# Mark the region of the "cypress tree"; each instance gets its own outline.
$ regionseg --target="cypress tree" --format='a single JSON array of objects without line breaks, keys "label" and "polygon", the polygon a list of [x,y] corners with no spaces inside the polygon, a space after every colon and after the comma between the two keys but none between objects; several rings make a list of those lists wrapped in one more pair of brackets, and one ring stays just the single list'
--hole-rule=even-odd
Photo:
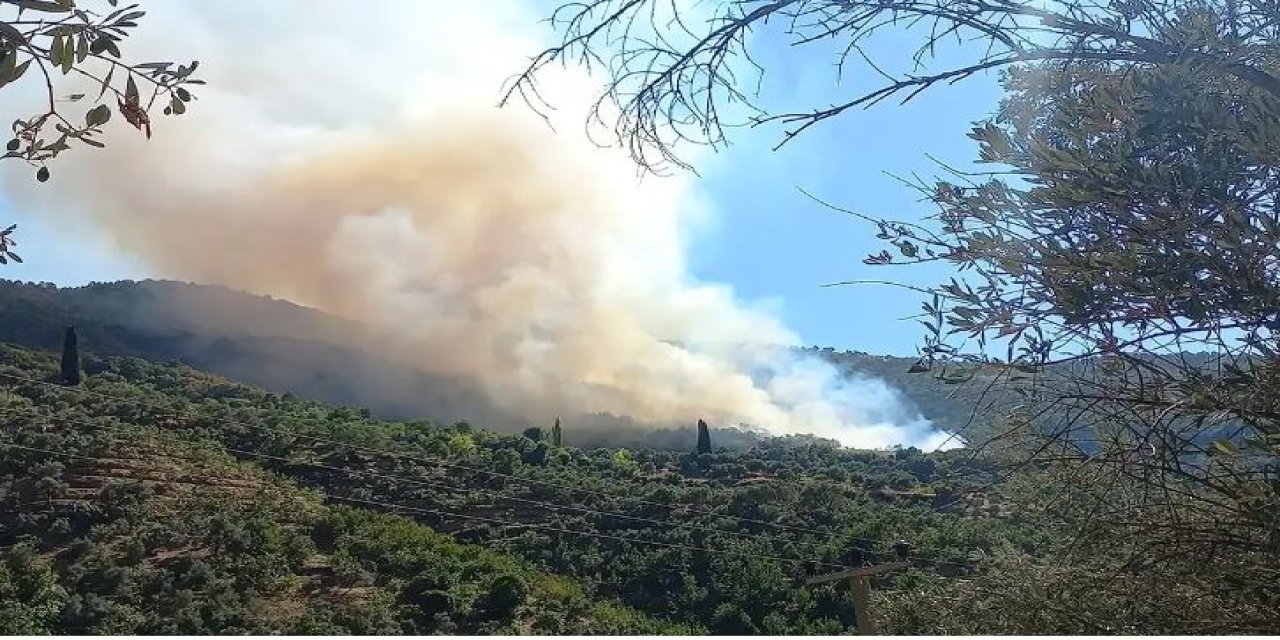
[{"label": "cypress tree", "polygon": [[551,444],[557,447],[562,446],[562,432],[560,420],[557,416],[554,423],[551,434]]},{"label": "cypress tree", "polygon": [[81,379],[80,364],[78,349],[78,341],[74,326],[68,326],[64,335],[64,342],[61,363],[61,384],[68,386],[78,385]]},{"label": "cypress tree", "polygon": [[698,432],[697,449],[697,453],[702,454],[707,453],[711,453],[712,450],[708,426],[704,420],[699,419],[697,426]]}]

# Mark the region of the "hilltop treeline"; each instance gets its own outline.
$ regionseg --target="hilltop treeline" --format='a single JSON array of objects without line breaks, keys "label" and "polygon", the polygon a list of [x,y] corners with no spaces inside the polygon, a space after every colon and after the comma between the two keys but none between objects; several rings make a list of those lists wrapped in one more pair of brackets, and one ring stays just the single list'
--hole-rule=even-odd
[{"label": "hilltop treeline", "polygon": [[[293,393],[326,403],[367,407],[376,416],[393,420],[424,416],[443,422],[470,421],[500,431],[518,433],[528,426],[527,416],[513,416],[496,408],[480,389],[465,381],[426,373],[372,352],[361,340],[364,330],[359,326],[298,305],[212,286],[163,281],[93,283],[82,287],[59,288],[51,284],[0,280],[0,339],[43,350],[60,348],[60,335],[49,328],[74,324],[96,353],[138,357],[157,362],[175,361],[283,393]],[[946,385],[927,375],[908,375],[913,359],[816,348],[799,350],[831,362],[848,375],[881,378],[900,391],[907,407],[948,430],[983,422],[989,413],[973,411],[980,404],[976,392]],[[641,448],[683,448],[696,435],[693,415],[686,426],[640,427],[623,417],[595,415],[574,417],[577,427],[568,436],[570,445]],[[716,443],[722,448],[746,449],[762,439],[757,433],[721,429]]]}]

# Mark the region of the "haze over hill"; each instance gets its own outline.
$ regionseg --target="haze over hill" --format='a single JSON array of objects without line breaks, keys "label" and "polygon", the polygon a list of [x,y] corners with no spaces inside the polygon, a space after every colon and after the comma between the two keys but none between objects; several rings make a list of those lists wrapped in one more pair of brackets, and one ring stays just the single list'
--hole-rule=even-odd
[{"label": "haze over hill", "polygon": [[[389,419],[424,417],[443,422],[465,421],[510,432],[551,421],[555,414],[520,414],[500,406],[482,385],[461,376],[429,371],[410,360],[404,361],[360,325],[282,300],[241,293],[223,287],[164,281],[98,283],[73,289],[0,280],[0,340],[46,349],[58,348],[63,325],[76,324],[85,349],[106,354],[129,355],[155,360],[175,360],[284,393],[289,392],[334,404],[363,406]],[[919,420],[918,414],[947,428],[967,419],[972,405],[952,397],[927,376],[905,376],[911,360],[818,350],[802,350],[812,357],[840,363],[842,374],[860,380],[860,388],[879,390],[880,396],[866,399],[882,408],[876,419],[886,422]],[[572,428],[566,439],[578,445],[689,447],[695,414],[678,421],[642,422],[614,415],[571,410],[560,415]],[[718,423],[720,446],[744,445],[755,439],[744,432],[729,434]],[[906,396],[893,389],[903,385]]]},{"label": "haze over hill", "polygon": [[[776,434],[801,433],[836,439],[853,446],[936,445],[948,437],[895,404],[894,393],[881,383],[843,377],[828,363],[779,346],[798,344],[796,335],[760,302],[742,300],[727,286],[696,281],[687,268],[688,233],[709,213],[687,177],[638,181],[632,161],[619,151],[600,149],[583,137],[557,135],[532,113],[492,106],[503,81],[540,44],[533,33],[510,25],[537,23],[518,3],[401,4],[395,22],[414,29],[393,38],[383,20],[366,15],[335,23],[311,3],[279,3],[254,20],[272,24],[270,44],[291,54],[254,57],[252,64],[209,66],[198,118],[166,121],[166,136],[122,140],[107,154],[78,154],[59,164],[59,190],[37,189],[24,175],[3,185],[15,204],[52,220],[86,224],[111,236],[121,252],[138,257],[160,275],[288,298],[368,326],[370,340],[421,371],[472,381],[506,415],[606,413],[659,423],[685,422],[698,415],[720,424],[752,424]],[[244,10],[215,3],[155,6],[135,46],[140,56],[177,46],[201,60],[233,61],[239,52],[260,48],[262,33],[244,27]],[[544,94],[565,105],[553,122],[567,130],[584,118],[592,80],[584,70],[568,69],[551,79]],[[364,33],[381,32],[382,47],[370,52]],[[449,25],[468,24],[465,36]]]}]

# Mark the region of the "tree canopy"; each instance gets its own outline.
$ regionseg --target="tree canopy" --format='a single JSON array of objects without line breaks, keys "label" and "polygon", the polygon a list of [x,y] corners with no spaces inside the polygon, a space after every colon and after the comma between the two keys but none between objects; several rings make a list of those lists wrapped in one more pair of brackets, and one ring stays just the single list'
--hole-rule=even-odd
[{"label": "tree canopy", "polygon": [[[20,159],[38,168],[37,178],[44,182],[50,175],[47,162],[77,143],[99,148],[105,145],[97,138],[113,113],[112,105],[103,98],[114,98],[115,110],[133,126],[151,137],[151,111],[158,107],[167,115],[182,115],[194,97],[189,87],[204,83],[193,76],[199,63],[177,64],[170,62],[125,62],[120,46],[145,14],[136,3],[120,7],[118,0],[106,0],[105,6],[92,7],[82,0],[3,0],[0,10],[14,13],[0,17],[0,89],[25,79],[44,82],[47,105],[42,111],[13,121],[13,139],[9,140],[4,158]],[[70,82],[67,76],[79,76],[97,91],[91,98],[88,93],[62,93],[57,87]],[[72,119],[67,112],[74,104],[84,111],[81,119]]]},{"label": "tree canopy", "polygon": [[[513,95],[536,85],[537,71],[554,61],[582,59],[607,71],[596,116],[618,105],[615,133],[642,164],[681,163],[676,146],[684,142],[718,145],[727,133],[722,106],[740,100],[754,111],[748,123],[784,122],[784,142],[824,120],[896,95],[906,100],[939,84],[1000,68],[1007,96],[994,115],[969,132],[988,173],[941,168],[943,177],[916,184],[936,211],[923,219],[889,219],[852,212],[873,224],[887,248],[864,259],[871,265],[942,263],[953,267],[954,277],[921,291],[925,334],[916,373],[932,372],[945,381],[1011,389],[1021,397],[994,438],[977,441],[1009,462],[1012,475],[1028,469],[1047,490],[1023,504],[1041,503],[1091,556],[1071,560],[1122,580],[1159,578],[1196,598],[1244,587],[1274,602],[1280,514],[1280,409],[1273,390],[1280,377],[1277,173],[1280,132],[1280,6],[1268,1],[1032,2],[969,0],[914,2],[803,1],[714,3],[710,22],[674,20],[644,0],[566,4],[552,17],[564,40],[538,56],[512,86]],[[841,41],[875,71],[884,61],[861,56],[864,40],[886,29],[925,29],[916,58],[923,70],[826,109],[773,114],[746,94],[739,70],[768,71],[752,64],[750,33],[773,20],[804,47],[824,38]],[[947,36],[979,41],[984,54],[951,67],[934,53]],[[1046,577],[1030,568],[1024,575],[1029,584]],[[1175,605],[1156,615],[1168,621]]]},{"label": "tree canopy", "polygon": [[[104,148],[101,136],[114,111],[150,139],[153,110],[161,109],[165,115],[182,115],[195,97],[191,88],[204,82],[193,76],[199,63],[149,62],[127,62],[120,47],[146,13],[137,4],[119,5],[119,0],[105,0],[105,4],[91,0],[0,0],[0,90],[12,91],[22,81],[44,84],[45,103],[34,113],[18,114],[11,124],[12,137],[7,141],[3,158],[21,161],[35,169],[35,178],[42,183],[50,179],[49,162],[75,145]],[[23,260],[13,252],[12,225],[0,233],[0,264]],[[78,91],[67,92],[68,85]]]}]

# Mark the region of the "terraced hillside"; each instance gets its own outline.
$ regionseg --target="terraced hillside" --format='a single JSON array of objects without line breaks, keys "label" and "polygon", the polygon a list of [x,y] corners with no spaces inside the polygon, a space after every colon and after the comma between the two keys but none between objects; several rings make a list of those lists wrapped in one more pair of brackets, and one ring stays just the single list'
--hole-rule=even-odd
[{"label": "terraced hillside", "polygon": [[[131,358],[84,357],[85,381],[74,389],[53,384],[53,354],[3,346],[0,350],[0,424],[4,425],[5,526],[2,542],[24,574],[47,576],[47,611],[37,617],[24,609],[26,598],[9,601],[11,624],[34,630],[149,632],[342,630],[346,631],[641,630],[705,629],[717,632],[843,632],[854,623],[849,601],[836,587],[804,588],[803,577],[887,557],[896,538],[908,537],[929,551],[918,559],[925,575],[963,575],[973,570],[974,554],[1011,546],[1033,551],[1041,535],[1035,528],[973,510],[965,494],[993,477],[960,453],[929,457],[909,449],[890,456],[778,438],[749,450],[696,455],[661,450],[585,449],[554,445],[549,432],[536,427],[513,437],[462,424],[378,421],[359,408],[335,408],[273,394],[177,365],[158,365]],[[195,565],[206,577],[194,583],[185,577]]]},{"label": "terraced hillside", "polygon": [[[0,449],[0,630],[8,634],[221,634],[544,633],[691,633],[699,629],[658,622],[616,603],[589,597],[573,579],[548,575],[507,554],[460,543],[406,517],[342,504],[257,465],[231,457],[216,439],[112,408],[36,385],[3,394],[4,445]],[[50,363],[47,357],[7,349],[5,373],[37,374]]]},{"label": "terraced hillside", "polygon": [[1262,580],[1269,565],[1233,551],[1215,564],[1175,555],[1134,563],[1146,553],[1142,529],[1081,531],[1073,525],[1127,486],[1079,481],[1092,465],[1010,467],[977,452],[853,451],[801,438],[764,439],[747,449],[721,449],[712,430],[713,453],[563,446],[554,431],[535,426],[518,435],[500,434],[464,423],[385,422],[361,408],[329,406],[267,392],[185,367],[86,354],[83,383],[71,388],[54,383],[58,360],[50,353],[0,345],[0,629],[13,633],[436,633],[849,633],[855,621],[850,599],[837,584],[807,585],[804,579],[848,567],[894,560],[896,542],[906,540],[911,568],[875,579],[876,614],[884,631],[903,633],[1096,633],[1263,628],[1274,620],[1271,591],[1229,589],[1242,576]]}]

